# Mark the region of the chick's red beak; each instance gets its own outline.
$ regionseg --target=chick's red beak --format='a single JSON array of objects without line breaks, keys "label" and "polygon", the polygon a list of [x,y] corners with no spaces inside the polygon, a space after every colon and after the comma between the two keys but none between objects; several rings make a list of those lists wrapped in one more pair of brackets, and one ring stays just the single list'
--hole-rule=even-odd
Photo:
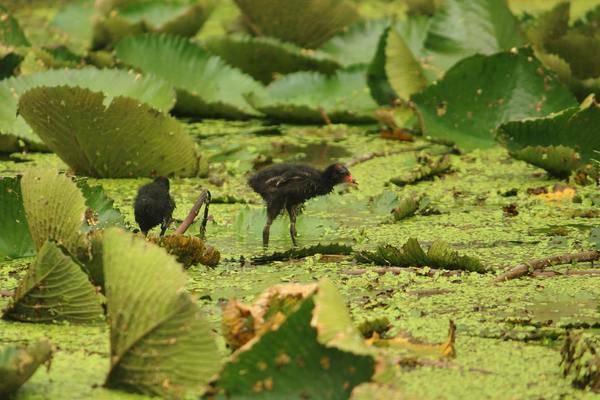
[{"label": "chick's red beak", "polygon": [[357,181],[356,181],[350,174],[345,177],[345,182],[354,185],[358,185]]}]

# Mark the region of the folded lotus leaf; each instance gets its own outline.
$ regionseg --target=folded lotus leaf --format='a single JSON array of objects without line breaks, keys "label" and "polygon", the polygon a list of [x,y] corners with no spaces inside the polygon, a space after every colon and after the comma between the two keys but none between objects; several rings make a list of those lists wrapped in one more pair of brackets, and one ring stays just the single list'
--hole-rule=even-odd
[{"label": "folded lotus leaf", "polygon": [[186,276],[179,264],[162,249],[126,232],[113,228],[105,232],[103,242],[103,257],[108,316],[110,329],[111,367],[105,385],[112,388],[119,388],[144,394],[172,398],[182,398],[186,392],[198,392],[220,368],[220,357],[209,326],[197,305],[185,290]]},{"label": "folded lotus leaf", "polygon": [[348,123],[365,123],[374,121],[373,114],[377,106],[370,95],[364,71],[339,71],[334,75],[329,77],[315,72],[300,72],[287,75],[269,85],[266,92],[262,94],[254,93],[247,97],[254,107],[272,119],[305,123],[326,123],[328,118],[331,122]]},{"label": "folded lotus leaf", "polygon": [[504,122],[530,117],[540,117],[576,105],[574,97],[563,85],[556,81],[554,75],[545,70],[529,49],[523,48],[490,56],[477,55],[464,59],[445,74],[444,79],[411,97],[422,117],[424,133],[436,138],[453,142],[464,149],[487,148],[495,145],[494,136],[497,127]]},{"label": "folded lotus leaf", "polygon": [[329,55],[339,62],[342,66],[347,67],[355,65],[366,65],[370,63],[374,57],[379,39],[385,28],[389,25],[389,21],[385,19],[379,19],[377,20],[366,20],[360,21],[352,25],[346,30],[333,37],[321,46],[319,50]]},{"label": "folded lotus leaf", "polygon": [[247,24],[252,32],[259,36],[270,36],[308,48],[315,48],[322,44],[349,25],[357,21],[359,16],[352,3],[345,0],[234,0],[243,13]]},{"label": "folded lotus leaf", "polygon": [[[116,47],[117,56],[125,63],[146,72],[162,78],[173,85],[177,91],[176,111],[183,114],[229,118],[245,118],[259,114],[246,102],[244,94],[263,90],[262,85],[240,71],[225,64],[221,58],[211,55],[185,38],[162,34],[146,34],[140,36],[124,38]],[[170,60],[166,64],[163,60]]]},{"label": "folded lotus leaf", "polygon": [[[236,351],[229,362],[224,367],[217,382],[217,387],[224,390],[227,395],[233,398],[252,397],[259,393],[262,398],[272,399],[305,397],[319,399],[347,399],[355,386],[370,379],[374,371],[374,361],[371,350],[367,348],[358,331],[353,325],[343,299],[330,281],[322,280],[317,287],[306,285],[309,290],[303,293],[293,290],[288,293],[284,285],[279,285],[278,291],[266,293],[269,297],[261,296],[253,308],[258,318],[263,320],[268,329],[259,329],[259,334]],[[241,318],[248,317],[241,313]]]},{"label": "folded lotus leaf", "polygon": [[40,87],[32,89],[21,96],[19,107],[22,116],[44,142],[79,175],[109,178],[137,177],[158,175],[195,176],[198,171],[199,158],[192,138],[185,133],[183,127],[177,120],[133,99],[125,97],[113,98],[111,102],[104,94],[80,88],[61,86],[63,87]]},{"label": "folded lotus leaf", "polygon": [[27,171],[21,179],[21,189],[24,208],[30,233],[39,251],[47,240],[53,240],[65,248],[74,256],[86,253],[89,245],[81,230],[85,223],[86,204],[83,196],[75,184],[67,177],[59,174],[55,171],[41,168]]},{"label": "folded lotus leaf", "polygon": [[210,39],[204,45],[209,52],[222,58],[229,64],[238,68],[263,83],[267,84],[272,81],[278,76],[300,71],[316,71],[328,74],[333,72],[341,67],[340,63],[327,54],[317,50],[309,50],[300,48],[290,43],[286,43],[270,37],[232,36]]},{"label": "folded lotus leaf", "polygon": [[0,349],[0,376],[2,376],[2,380],[0,380],[0,397],[5,398],[17,391],[36,371],[41,365],[50,361],[52,354],[52,345],[47,339],[43,339],[23,347],[11,346],[6,346]]},{"label": "folded lotus leaf", "polygon": [[30,233],[25,212],[23,205],[20,182],[20,178],[11,178],[8,177],[0,179],[0,220],[0,260],[32,256],[35,254],[36,247]]},{"label": "folded lotus leaf", "polygon": [[573,107],[546,117],[512,121],[500,126],[498,130],[497,139],[517,158],[531,163],[545,169],[551,173],[560,177],[566,177],[575,169],[597,157],[595,150],[600,149],[600,137],[595,130],[600,123],[600,105],[593,103],[586,107]]},{"label": "folded lotus leaf", "polygon": [[20,283],[11,302],[2,318],[30,322],[40,322],[44,323],[68,321],[74,323],[91,323],[101,321],[103,317],[102,298],[93,287],[84,271],[52,241],[46,241],[40,250],[36,259],[29,267],[26,275]]},{"label": "folded lotus leaf", "polygon": [[105,93],[107,99],[122,96],[130,97],[165,112],[171,109],[175,101],[173,89],[169,84],[155,77],[143,76],[133,72],[86,67],[82,69],[72,70],[67,69],[53,70],[8,79],[0,82],[0,133],[9,134],[37,143],[42,142],[17,112],[19,99],[21,95],[31,88],[42,86],[53,87],[63,85],[75,86]]}]

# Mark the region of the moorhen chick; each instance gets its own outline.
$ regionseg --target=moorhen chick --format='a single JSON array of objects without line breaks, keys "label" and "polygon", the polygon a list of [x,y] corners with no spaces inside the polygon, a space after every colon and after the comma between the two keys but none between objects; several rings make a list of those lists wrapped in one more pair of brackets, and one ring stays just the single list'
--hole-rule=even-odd
[{"label": "moorhen chick", "polygon": [[323,171],[318,170],[309,166],[296,164],[276,164],[261,170],[250,178],[248,182],[252,189],[260,195],[267,203],[267,221],[263,231],[263,246],[268,247],[270,227],[275,218],[285,209],[288,213],[290,218],[290,234],[294,246],[296,246],[296,218],[304,202],[314,197],[331,193],[335,185],[342,183],[356,183],[349,171],[343,164],[336,163],[329,166]]},{"label": "moorhen chick", "polygon": [[153,182],[142,186],[138,191],[134,204],[134,211],[135,219],[144,235],[147,235],[148,231],[156,226],[161,225],[161,232],[160,236],[163,236],[172,219],[172,214],[175,207],[175,203],[169,192],[170,186],[168,177],[156,177]]}]

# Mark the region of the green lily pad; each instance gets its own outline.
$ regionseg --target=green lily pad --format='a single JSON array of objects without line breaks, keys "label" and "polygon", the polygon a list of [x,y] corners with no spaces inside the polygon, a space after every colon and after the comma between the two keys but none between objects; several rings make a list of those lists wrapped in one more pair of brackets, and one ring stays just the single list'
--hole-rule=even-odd
[{"label": "green lily pad", "polygon": [[600,149],[600,138],[595,129],[600,125],[600,105],[594,103],[586,108],[573,107],[552,115],[542,118],[513,121],[504,124],[499,127],[497,137],[502,144],[507,147],[515,158],[523,160],[540,167],[559,177],[568,177],[570,172],[597,157],[596,149]]},{"label": "green lily pad", "polygon": [[[302,300],[291,302],[284,312],[265,310],[265,317],[276,315],[285,318],[235,352],[230,360],[223,368],[217,382],[217,387],[233,398],[249,398],[258,395],[266,399],[297,398],[305,397],[317,399],[347,399],[355,386],[370,379],[374,372],[374,360],[358,331],[353,325],[343,299],[329,280],[322,280],[314,292]],[[285,286],[281,286],[281,294],[271,299],[270,304],[274,307],[286,298]]]},{"label": "green lily pad", "polygon": [[22,95],[19,104],[19,109],[24,119],[54,152],[78,174],[96,177],[114,178],[133,177],[144,177],[158,175],[195,176],[198,171],[199,156],[196,152],[194,140],[184,132],[183,127],[177,120],[133,99],[125,97],[114,98],[108,105],[105,94],[80,88],[61,86],[63,87],[40,87],[32,89]]},{"label": "green lily pad", "polygon": [[214,4],[209,0],[196,2],[178,1],[147,0],[143,1],[126,2],[115,7],[102,18],[98,17],[93,27],[93,49],[111,48],[126,36],[133,36],[149,32],[166,33],[187,37],[192,37],[200,30],[212,12]]},{"label": "green lily pad", "polygon": [[37,258],[29,267],[26,275],[20,283],[10,304],[2,318],[27,322],[47,323],[67,321],[73,323],[93,323],[103,320],[102,299],[90,282],[85,272],[52,241],[46,241],[39,251]]},{"label": "green lily pad", "polygon": [[278,76],[300,71],[316,71],[328,74],[332,73],[341,67],[336,59],[318,50],[303,49],[290,43],[286,43],[270,37],[232,36],[210,39],[203,45],[209,52],[222,58],[229,64],[237,68],[263,83],[267,84]]},{"label": "green lily pad", "polygon": [[29,47],[30,43],[21,28],[18,22],[8,11],[4,6],[0,5],[0,80],[11,76],[23,59],[22,53],[18,48]]},{"label": "green lily pad", "polygon": [[54,241],[65,248],[71,255],[76,256],[87,251],[89,246],[85,237],[80,230],[85,222],[85,213],[86,209],[85,200],[78,188],[70,179],[63,175],[59,175],[55,170],[41,169],[30,170],[25,173],[21,180],[21,189],[24,208],[30,232],[37,249],[40,250],[48,240]]},{"label": "green lily pad", "polygon": [[359,16],[352,3],[345,0],[234,0],[241,10],[251,31],[258,36],[271,36],[307,48],[316,48],[341,31],[345,28],[358,20]]},{"label": "green lily pad", "polygon": [[523,45],[518,19],[512,14],[505,0],[444,0],[441,6],[433,16],[425,45],[429,56],[429,62],[444,72],[461,60],[475,54],[489,55]]},{"label": "green lily pad", "polygon": [[427,253],[422,248],[416,239],[412,238],[400,248],[389,245],[385,245],[379,246],[375,252],[363,251],[357,253],[356,257],[359,262],[372,263],[379,265],[387,265],[401,267],[427,267],[454,270],[462,270],[481,273],[486,272],[486,267],[476,258],[468,256],[463,256],[449,247],[444,241],[438,240],[432,243]]},{"label": "green lily pad", "polygon": [[377,106],[369,94],[364,71],[339,71],[334,75],[330,77],[313,72],[300,72],[288,75],[274,82],[267,87],[266,93],[253,93],[248,96],[250,103],[258,110],[270,118],[277,120],[304,123],[324,123],[328,117],[331,122],[340,123],[366,123],[375,121],[373,114]]},{"label": "green lily pad", "polygon": [[397,99],[407,100],[412,95],[425,88],[428,82],[425,76],[423,69],[404,39],[392,26],[384,31],[379,41],[376,54],[369,68],[368,81],[372,95],[381,105],[391,105]]},{"label": "green lily pad", "polygon": [[214,338],[196,303],[185,290],[187,278],[181,266],[162,249],[128,233],[112,228],[105,232],[103,256],[105,274],[107,306],[110,329],[111,365],[105,386],[156,396],[182,398],[186,392],[199,392],[214,374],[220,370],[221,362]]},{"label": "green lily pad", "polygon": [[545,71],[530,49],[524,48],[516,51],[499,53],[491,56],[477,55],[467,58],[448,71],[443,79],[436,84],[413,96],[412,99],[421,115],[425,134],[440,139],[453,142],[465,149],[488,148],[494,145],[494,135],[497,127],[504,122],[530,117],[540,117],[576,105],[575,100],[570,92]]},{"label": "green lily pad", "polygon": [[17,112],[19,97],[28,90],[40,86],[59,86],[63,85],[76,86],[105,93],[107,100],[120,96],[127,96],[149,105],[159,110],[167,112],[173,107],[175,99],[173,89],[169,84],[154,77],[144,76],[131,72],[115,70],[101,70],[91,67],[77,70],[51,70],[30,75],[11,78],[0,82],[0,133],[12,135],[36,143],[41,143],[40,138],[34,134],[32,130]]},{"label": "green lily pad", "polygon": [[72,50],[81,52],[90,49],[93,35],[93,24],[97,14],[94,4],[94,0],[77,0],[68,3],[58,11],[51,22],[50,27],[57,30],[61,38]]},{"label": "green lily pad", "polygon": [[[246,118],[258,115],[247,102],[244,97],[245,93],[257,92],[263,89],[262,85],[240,71],[225,64],[219,57],[209,55],[204,50],[183,38],[169,35],[147,34],[142,36],[124,38],[117,46],[116,51],[118,57],[125,63],[162,78],[172,84],[177,89],[177,102],[175,110],[181,114],[211,117],[234,118]],[[169,59],[169,64],[163,61]]]},{"label": "green lily pad", "polygon": [[25,211],[23,206],[20,182],[20,177],[14,178],[7,177],[0,179],[0,204],[2,204],[0,211],[1,230],[0,237],[0,260],[32,256],[35,254],[36,248],[28,227]]},{"label": "green lily pad", "polygon": [[52,345],[46,338],[25,346],[5,346],[0,349],[0,376],[2,376],[0,383],[0,396],[4,397],[12,394],[18,390],[37,370],[41,365],[50,361],[52,354]]},{"label": "green lily pad", "polygon": [[345,31],[340,33],[333,37],[321,46],[319,50],[329,55],[340,63],[344,68],[356,65],[365,65],[369,64],[375,55],[377,44],[382,33],[389,24],[389,21],[385,19],[369,20],[360,21],[352,25]]},{"label": "green lily pad", "polygon": [[92,210],[93,214],[91,220],[87,220],[89,230],[102,230],[113,226],[120,227],[124,227],[124,218],[120,211],[114,206],[114,201],[105,194],[104,190],[101,185],[93,186],[89,186],[87,182],[83,181],[78,181],[77,185],[85,198],[87,207]]}]

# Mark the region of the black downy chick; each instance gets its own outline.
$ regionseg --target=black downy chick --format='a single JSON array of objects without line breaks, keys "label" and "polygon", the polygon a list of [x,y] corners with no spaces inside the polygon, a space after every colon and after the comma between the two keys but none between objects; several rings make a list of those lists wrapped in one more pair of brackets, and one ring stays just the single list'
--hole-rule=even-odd
[{"label": "black downy chick", "polygon": [[267,203],[267,221],[263,231],[263,246],[268,247],[270,227],[275,218],[285,209],[288,213],[290,218],[290,233],[293,245],[297,246],[295,222],[304,202],[311,198],[331,193],[335,185],[342,183],[357,184],[349,171],[344,165],[337,163],[329,166],[323,171],[318,170],[309,166],[296,164],[276,164],[261,170],[250,178],[248,182],[252,189],[260,195]]},{"label": "black downy chick", "polygon": [[134,211],[135,219],[144,235],[147,235],[148,231],[156,226],[161,225],[161,236],[163,236],[172,219],[172,214],[175,207],[175,203],[169,192],[170,186],[168,178],[164,177],[156,177],[153,182],[142,186],[139,190],[134,205]]}]

